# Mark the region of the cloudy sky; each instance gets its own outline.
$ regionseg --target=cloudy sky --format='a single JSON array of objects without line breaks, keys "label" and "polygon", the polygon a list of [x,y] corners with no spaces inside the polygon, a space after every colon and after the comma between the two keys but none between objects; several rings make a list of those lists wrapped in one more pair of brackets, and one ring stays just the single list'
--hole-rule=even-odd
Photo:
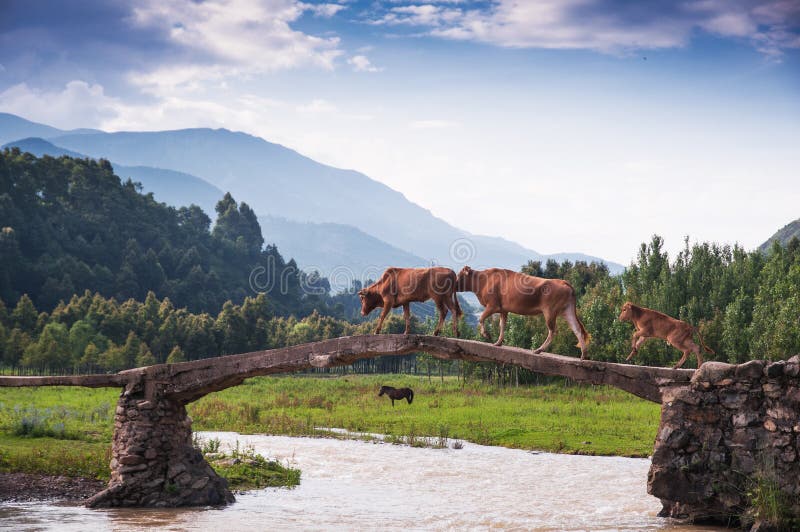
[{"label": "cloudy sky", "polygon": [[800,214],[800,0],[687,0],[674,2],[631,0],[333,0],[326,2],[283,0],[165,1],[161,0],[56,2],[3,0],[0,4],[0,110],[63,128],[94,127],[109,130],[153,130],[208,126],[244,131],[286,145],[321,162],[358,170],[398,190],[452,224],[476,233],[504,236],[541,252],[582,251],[627,264],[640,243],[656,232],[666,238],[669,250],[680,249],[683,237],[754,246]]}]

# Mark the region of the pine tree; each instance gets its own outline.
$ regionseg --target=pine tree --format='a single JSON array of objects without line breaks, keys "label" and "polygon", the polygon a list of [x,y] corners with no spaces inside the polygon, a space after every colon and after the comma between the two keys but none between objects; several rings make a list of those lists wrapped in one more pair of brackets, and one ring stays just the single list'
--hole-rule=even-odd
[{"label": "pine tree", "polygon": [[183,352],[180,347],[176,345],[171,351],[167,358],[166,362],[171,364],[176,363],[185,362],[186,358]]}]

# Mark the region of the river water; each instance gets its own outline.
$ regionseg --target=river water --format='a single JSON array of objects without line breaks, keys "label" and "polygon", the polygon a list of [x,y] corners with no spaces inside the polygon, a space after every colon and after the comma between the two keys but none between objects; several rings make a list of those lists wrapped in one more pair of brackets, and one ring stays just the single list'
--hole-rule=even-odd
[{"label": "river water", "polygon": [[271,530],[561,530],[584,531],[619,530],[710,530],[714,528],[690,527],[656,517],[661,503],[645,493],[649,460],[612,457],[590,457],[539,453],[464,443],[462,449],[435,449],[348,440],[282,437],[205,432],[201,438],[218,438],[226,445],[252,446],[258,453],[302,469],[301,485],[293,489],[269,489],[237,495],[237,503],[225,508],[151,510],[141,509],[94,510],[51,503],[13,503],[0,505],[0,528],[19,530],[209,530],[240,531]]}]

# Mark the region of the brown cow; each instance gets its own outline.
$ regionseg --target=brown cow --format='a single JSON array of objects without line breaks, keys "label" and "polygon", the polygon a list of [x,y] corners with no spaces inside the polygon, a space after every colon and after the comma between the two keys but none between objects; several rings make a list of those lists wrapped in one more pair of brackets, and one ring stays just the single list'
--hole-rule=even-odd
[{"label": "brown cow", "polygon": [[358,292],[362,303],[362,315],[366,316],[377,307],[383,307],[375,332],[379,333],[386,317],[393,308],[403,307],[405,322],[405,334],[409,334],[410,322],[410,302],[422,302],[433,299],[439,312],[439,321],[433,335],[439,334],[446,317],[448,309],[453,313],[453,334],[458,337],[458,320],[462,312],[456,296],[456,275],[451,269],[443,267],[431,268],[388,268],[379,280]]},{"label": "brown cow", "polygon": [[682,356],[673,368],[680,368],[686,361],[689,353],[694,352],[697,359],[698,368],[704,363],[700,347],[693,341],[693,332],[697,333],[703,348],[712,355],[714,351],[707,347],[702,337],[695,327],[687,323],[651,309],[637,306],[627,301],[622,308],[619,320],[632,322],[636,329],[632,337],[632,350],[625,361],[631,360],[638,353],[638,349],[643,342],[649,338],[661,338],[682,352]]},{"label": "brown cow", "polygon": [[495,345],[502,345],[504,338],[504,332],[508,313],[527,315],[543,314],[548,331],[548,335],[544,343],[533,352],[540,353],[550,345],[556,330],[556,320],[558,316],[563,316],[578,339],[578,345],[581,349],[581,359],[585,358],[590,337],[576,313],[576,296],[573,288],[568,282],[557,279],[546,279],[532,276],[505,269],[473,270],[466,265],[460,272],[457,279],[457,291],[473,291],[485,309],[480,318],[480,331],[483,337],[489,339],[484,324],[486,318],[496,313],[500,313],[500,333]]}]

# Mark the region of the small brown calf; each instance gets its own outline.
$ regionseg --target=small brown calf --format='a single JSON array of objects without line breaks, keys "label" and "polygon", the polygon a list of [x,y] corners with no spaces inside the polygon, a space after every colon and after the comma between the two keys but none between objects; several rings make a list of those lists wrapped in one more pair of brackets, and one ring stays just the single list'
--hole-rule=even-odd
[{"label": "small brown calf", "polygon": [[694,353],[697,359],[698,368],[704,363],[700,347],[693,341],[693,333],[697,333],[703,348],[712,355],[714,351],[707,347],[702,337],[695,327],[687,323],[657,311],[626,302],[623,306],[619,319],[623,321],[629,321],[633,323],[636,329],[632,337],[632,349],[626,360],[631,360],[637,353],[640,345],[649,338],[659,338],[664,340],[674,347],[681,351],[683,355],[673,368],[679,368],[684,364],[690,352]]}]

